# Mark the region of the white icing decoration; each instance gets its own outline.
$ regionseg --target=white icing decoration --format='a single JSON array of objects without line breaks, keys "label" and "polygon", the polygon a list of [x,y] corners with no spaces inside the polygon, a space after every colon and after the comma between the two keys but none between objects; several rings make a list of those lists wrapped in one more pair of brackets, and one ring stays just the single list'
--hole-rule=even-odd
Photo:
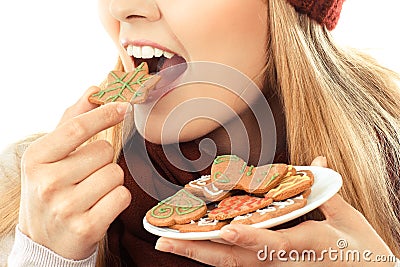
[{"label": "white icing decoration", "polygon": [[224,191],[217,188],[217,186],[216,188],[214,184],[211,184],[212,190],[214,191],[211,191],[208,187],[204,187],[204,191],[205,191],[209,194],[213,196],[217,196],[224,192]]},{"label": "white icing decoration", "polygon": [[303,195],[301,195],[294,198],[295,199],[300,200],[304,199]]},{"label": "white icing decoration", "polygon": [[197,179],[189,182],[189,186],[193,187],[194,188],[202,189],[203,187],[207,185],[206,181],[210,180],[210,175],[204,175]]},{"label": "white icing decoration", "polygon": [[255,212],[259,213],[261,215],[265,215],[267,213],[273,212],[277,210],[275,207],[269,206],[263,209],[260,209]]},{"label": "white icing decoration", "polygon": [[279,209],[286,208],[284,207],[289,206],[295,203],[294,200],[290,199],[285,200],[287,201],[281,202],[272,202],[271,206],[272,205],[274,205],[279,207]]},{"label": "white icing decoration", "polygon": [[198,226],[213,226],[218,225],[216,224],[220,221],[216,220],[213,220],[209,218],[201,218],[198,222]]},{"label": "white icing decoration", "polygon": [[252,216],[252,215],[250,212],[249,214],[237,216],[233,219],[233,221],[242,220],[246,219]]}]

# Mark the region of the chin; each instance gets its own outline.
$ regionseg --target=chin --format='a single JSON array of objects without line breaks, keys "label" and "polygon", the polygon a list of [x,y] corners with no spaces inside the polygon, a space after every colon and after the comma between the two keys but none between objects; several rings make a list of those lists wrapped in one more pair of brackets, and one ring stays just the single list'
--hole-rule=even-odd
[{"label": "chin", "polygon": [[189,142],[204,136],[210,133],[220,126],[219,124],[213,121],[206,119],[197,119],[187,123],[183,127],[174,125],[167,127],[161,123],[157,123],[153,121],[149,121],[145,127],[141,127],[141,123],[135,119],[136,127],[138,132],[148,141],[155,144],[161,144],[166,145],[176,143]]}]

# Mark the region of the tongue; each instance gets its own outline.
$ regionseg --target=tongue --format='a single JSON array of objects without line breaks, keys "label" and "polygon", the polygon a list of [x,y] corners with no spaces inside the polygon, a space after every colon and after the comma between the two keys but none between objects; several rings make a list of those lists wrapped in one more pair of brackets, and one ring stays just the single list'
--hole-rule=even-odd
[{"label": "tongue", "polygon": [[179,56],[175,55],[170,59],[163,57],[161,57],[158,63],[157,68],[157,73],[162,79],[157,83],[156,88],[152,91],[152,95],[148,96],[150,101],[156,99],[175,87],[174,83],[177,79],[179,77],[184,73],[187,68],[186,60]]},{"label": "tongue", "polygon": [[161,71],[169,67],[171,67],[180,64],[186,63],[186,61],[182,57],[175,55],[170,59],[165,59],[161,67],[158,71]]}]

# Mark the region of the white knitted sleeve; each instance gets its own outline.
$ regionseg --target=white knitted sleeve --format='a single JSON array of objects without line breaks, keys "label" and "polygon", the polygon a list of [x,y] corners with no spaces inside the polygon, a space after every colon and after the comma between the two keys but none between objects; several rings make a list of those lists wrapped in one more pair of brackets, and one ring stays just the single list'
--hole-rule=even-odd
[{"label": "white knitted sleeve", "polygon": [[15,242],[8,260],[8,267],[51,267],[55,266],[62,267],[93,267],[96,265],[97,249],[89,258],[82,260],[76,260],[66,259],[58,255],[54,252],[47,248],[33,241],[28,237],[19,231],[17,226],[15,234]]}]

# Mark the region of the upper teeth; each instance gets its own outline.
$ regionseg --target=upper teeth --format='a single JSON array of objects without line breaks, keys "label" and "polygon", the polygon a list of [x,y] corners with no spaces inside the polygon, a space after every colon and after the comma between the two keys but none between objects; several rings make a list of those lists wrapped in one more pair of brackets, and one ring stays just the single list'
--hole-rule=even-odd
[{"label": "upper teeth", "polygon": [[128,55],[137,58],[149,59],[155,57],[159,57],[163,56],[169,59],[173,57],[176,54],[166,51],[164,51],[160,49],[151,47],[152,46],[140,46],[128,45],[127,50]]}]

